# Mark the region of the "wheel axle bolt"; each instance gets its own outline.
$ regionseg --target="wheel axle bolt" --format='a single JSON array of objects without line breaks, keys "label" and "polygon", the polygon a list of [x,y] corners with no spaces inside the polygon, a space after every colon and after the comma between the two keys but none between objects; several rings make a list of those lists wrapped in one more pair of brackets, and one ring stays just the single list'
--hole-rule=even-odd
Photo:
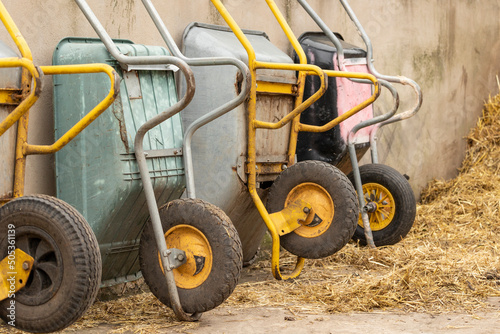
[{"label": "wheel axle bolt", "polygon": [[366,212],[371,213],[375,212],[377,209],[377,204],[373,202],[369,202],[371,203],[366,204],[365,209],[366,207]]},{"label": "wheel axle bolt", "polygon": [[22,269],[24,270],[28,270],[30,267],[29,263],[28,262],[24,262],[22,265]]}]

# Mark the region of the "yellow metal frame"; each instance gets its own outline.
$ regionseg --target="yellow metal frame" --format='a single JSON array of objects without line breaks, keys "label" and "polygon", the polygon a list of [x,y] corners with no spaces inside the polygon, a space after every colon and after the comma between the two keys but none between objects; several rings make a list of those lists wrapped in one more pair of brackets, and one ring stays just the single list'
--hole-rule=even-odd
[{"label": "yellow metal frame", "polygon": [[[284,17],[273,0],[265,0],[299,57],[300,64],[288,64],[261,62],[257,60],[253,47],[240,28],[220,0],[210,0],[213,4],[245,49],[248,55],[248,63],[252,78],[251,88],[247,105],[248,111],[248,141],[247,152],[248,190],[272,237],[272,268],[273,276],[277,279],[287,279],[297,277],[303,268],[305,260],[299,256],[294,270],[289,275],[282,275],[279,266],[279,254],[280,248],[279,231],[284,229],[283,223],[277,221],[278,215],[273,216],[268,213],[256,190],[256,170],[258,166],[256,160],[256,129],[279,129],[291,122],[291,128],[287,158],[288,165],[292,165],[295,159],[296,145],[299,131],[318,132],[327,131],[372,103],[377,99],[380,93],[379,83],[372,74],[335,71],[325,71],[317,66],[307,64],[307,60],[303,50]],[[322,126],[315,126],[300,123],[300,114],[322,96],[327,88],[327,77],[339,77],[370,80],[374,87],[372,96],[362,103],[353,108],[341,116],[334,119]],[[256,108],[257,92],[265,92],[271,94],[288,94],[295,95],[295,108],[280,120],[273,123],[256,120]],[[266,85],[256,79],[256,69],[291,70],[299,72],[296,88],[285,85]],[[320,79],[322,87],[304,102],[303,98],[305,81],[307,75],[317,75]],[[288,230],[292,231],[298,227],[294,222],[301,218],[301,210],[296,210],[287,213],[289,226]]]},{"label": "yellow metal frame", "polygon": [[[106,64],[94,64],[47,66],[36,67],[33,63],[33,58],[30,50],[24,38],[1,1],[0,2],[0,19],[21,53],[21,58],[6,58],[0,59],[0,68],[6,68],[19,67],[23,69],[21,81],[21,101],[15,109],[0,124],[0,137],[17,122],[18,123],[15,161],[13,194],[12,198],[6,198],[0,199],[0,206],[13,199],[24,195],[26,156],[34,154],[51,154],[60,150],[80,133],[113,103],[119,91],[119,77],[112,67]],[[103,73],[108,75],[111,84],[109,93],[102,101],[52,145],[31,145],[27,143],[29,116],[29,110],[37,100],[41,92],[41,80],[44,75],[82,74]]]}]

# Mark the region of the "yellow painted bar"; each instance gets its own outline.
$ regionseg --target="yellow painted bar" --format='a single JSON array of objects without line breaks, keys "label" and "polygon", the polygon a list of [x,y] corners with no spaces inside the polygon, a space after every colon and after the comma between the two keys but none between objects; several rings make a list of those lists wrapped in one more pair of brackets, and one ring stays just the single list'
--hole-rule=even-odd
[{"label": "yellow painted bar", "polygon": [[[24,182],[26,162],[26,158],[22,152],[22,148],[27,139],[29,116],[29,110],[36,101],[41,91],[41,82],[39,72],[33,68],[32,60],[33,60],[31,51],[24,38],[1,1],[0,2],[0,19],[18,48],[22,57],[28,65],[23,66],[21,83],[22,87],[22,96],[23,102],[13,111],[17,114],[13,116],[9,114],[10,120],[1,124],[7,128],[13,125],[12,120],[18,120],[18,126],[15,156],[15,176],[13,194],[14,197],[19,197],[23,195],[24,189]],[[0,135],[4,133],[5,129],[0,129]],[[31,87],[31,82],[34,82],[35,87]]]},{"label": "yellow painted bar", "polygon": [[28,46],[24,38],[15,24],[7,10],[0,0],[0,19],[3,23],[11,37],[20,51],[22,57],[31,60],[33,60],[30,48]]},{"label": "yellow painted bar", "polygon": [[17,248],[0,262],[0,301],[5,299],[14,294],[25,286],[28,280],[29,275],[33,266],[34,260],[31,256],[20,249]]},{"label": "yellow painted bar", "polygon": [[285,64],[261,62],[256,61],[256,67],[264,69],[289,70],[298,71],[303,71],[314,74],[320,77],[321,83],[321,87],[310,97],[305,102],[301,103],[292,111],[280,120],[274,123],[258,121],[254,119],[253,122],[256,128],[274,129],[278,129],[284,126],[310,106],[323,95],[327,88],[327,77],[324,71],[317,66],[313,65],[299,64]]},{"label": "yellow painted bar", "polygon": [[21,101],[22,90],[18,89],[1,88],[0,86],[0,104],[9,105],[19,105]]},{"label": "yellow painted bar", "polygon": [[249,57],[249,68],[251,72],[254,69],[253,64],[254,60],[256,59],[255,52],[251,44],[238,25],[227,10],[220,0],[211,0],[211,1],[235,35],[245,49]]},{"label": "yellow painted bar", "polygon": [[307,59],[304,51],[292,30],[288,24],[285,18],[273,0],[265,0],[277,20],[286,36],[297,54],[299,58],[301,64],[307,64]]},{"label": "yellow painted bar", "polygon": [[40,67],[44,74],[51,75],[87,73],[104,73],[109,76],[111,83],[111,87],[107,96],[85,116],[52,145],[30,145],[25,143],[23,150],[24,155],[39,154],[46,154],[55,153],[65,146],[106,110],[114,101],[119,91],[119,79],[118,75],[111,66],[104,64],[82,64],[84,65],[44,66]]},{"label": "yellow painted bar", "polygon": [[[258,62],[256,61],[255,52],[251,44],[220,0],[211,0],[214,5],[225,21],[229,26],[247,52],[249,60],[249,66],[252,76],[251,87],[247,106],[248,112],[248,129],[247,164],[250,171],[247,184],[249,192],[272,237],[272,270],[273,276],[277,279],[285,279],[294,278],[298,276],[303,268],[305,261],[303,258],[298,258],[296,266],[291,275],[282,275],[279,268],[279,262],[280,240],[275,226],[256,191],[256,148],[255,144],[256,140],[256,104],[257,92],[256,69],[261,68],[292,70],[303,70],[296,67],[291,68],[290,64],[273,64]],[[306,69],[311,70],[315,73],[319,70],[318,74],[324,76],[324,81],[326,84],[326,77],[320,69],[315,67]],[[302,92],[299,87],[299,92],[302,97]]]},{"label": "yellow painted bar", "polygon": [[28,112],[31,107],[36,101],[38,97],[41,92],[41,77],[38,71],[34,65],[31,60],[24,58],[4,58],[0,60],[0,68],[21,67],[27,70],[33,79],[33,86],[27,98],[22,101],[0,124],[0,137],[14,124],[25,114]]},{"label": "yellow painted bar", "polygon": [[262,81],[257,81],[257,92],[260,93],[274,94],[287,95],[296,95],[296,85],[292,84],[281,83]]},{"label": "yellow painted bar", "polygon": [[[281,27],[295,51],[299,58],[299,64],[307,64],[307,59],[304,51],[292,30],[276,4],[273,0],[265,0]],[[300,122],[300,115],[297,115],[292,121],[289,139],[289,144],[287,156],[288,164],[291,165],[294,163],[299,130],[298,125]],[[297,94],[294,108],[298,108],[302,104],[305,86],[306,73],[300,71],[298,75],[297,86]]]},{"label": "yellow painted bar", "polygon": [[249,68],[252,74],[252,79],[248,105],[248,143],[247,154],[248,166],[251,172],[248,177],[248,189],[250,194],[272,237],[272,270],[273,276],[277,279],[285,279],[294,278],[298,276],[303,268],[305,261],[303,258],[298,258],[296,267],[290,275],[284,276],[281,273],[279,267],[279,257],[280,245],[279,236],[273,223],[266,209],[256,191],[256,175],[255,171],[256,165],[256,149],[255,145],[256,135],[256,128],[253,121],[256,119],[256,63],[255,52],[252,46],[237,24],[223,5],[220,0],[211,0],[214,5],[236,36],[247,52],[249,59]]},{"label": "yellow painted bar", "polygon": [[29,113],[25,113],[21,118],[18,123],[17,136],[16,148],[15,153],[16,158],[15,162],[14,177],[13,198],[17,198],[24,195],[25,182],[26,162],[26,157],[23,151],[23,147],[27,140],[28,128],[29,117]]},{"label": "yellow painted bar", "polygon": [[261,200],[256,191],[255,185],[251,188],[249,183],[249,190],[257,209],[264,221],[271,235],[272,239],[272,271],[273,275],[276,279],[283,280],[294,278],[298,276],[302,270],[305,263],[305,259],[298,257],[296,266],[292,273],[288,275],[282,275],[279,268],[280,241],[278,232],[270,216]]},{"label": "yellow painted bar", "polygon": [[316,132],[324,132],[329,130],[343,121],[366,107],[374,102],[378,97],[380,93],[380,86],[378,80],[373,75],[364,73],[356,73],[346,72],[332,71],[328,70],[330,71],[325,71],[329,77],[341,77],[362,79],[366,79],[372,82],[374,87],[374,91],[370,98],[369,98],[353,108],[342,115],[322,126],[316,126],[299,123],[299,131]]}]

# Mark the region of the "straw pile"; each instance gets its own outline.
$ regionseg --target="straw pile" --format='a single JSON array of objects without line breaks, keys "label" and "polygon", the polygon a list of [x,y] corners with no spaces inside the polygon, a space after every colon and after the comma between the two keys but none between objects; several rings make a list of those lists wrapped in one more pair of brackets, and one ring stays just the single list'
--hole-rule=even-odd
[{"label": "straw pile", "polygon": [[[428,312],[474,312],[488,309],[487,297],[500,295],[500,94],[486,102],[482,117],[468,136],[468,149],[458,177],[449,181],[432,181],[423,192],[417,211],[417,218],[411,233],[397,245],[373,250],[349,244],[337,254],[327,259],[306,262],[306,266],[300,277],[292,281],[277,281],[271,278],[269,255],[246,270],[246,277],[258,277],[240,285],[223,306],[241,308],[262,306],[285,307],[293,313],[325,313],[388,310]],[[142,293],[130,297],[108,302],[97,302],[83,319],[65,331],[69,332],[102,324],[121,325],[113,332],[155,333],[158,329],[179,325],[172,312],[161,304],[149,293]],[[289,269],[295,264],[293,257],[283,253],[282,264]],[[179,331],[184,330],[197,324],[189,324],[178,327]],[[0,333],[5,332],[6,327],[0,327]]]},{"label": "straw pile", "polygon": [[309,262],[300,278],[292,282],[282,282],[270,281],[241,284],[228,303],[233,306],[251,305],[281,306],[289,308],[293,312],[337,312],[370,311],[378,309],[396,309],[406,311],[431,312],[472,312],[488,309],[487,297],[500,295],[500,94],[495,97],[490,97],[476,126],[468,135],[468,147],[466,156],[457,178],[449,181],[432,181],[424,191],[417,209],[417,218],[410,234],[397,245],[373,250],[350,244],[329,259]]}]

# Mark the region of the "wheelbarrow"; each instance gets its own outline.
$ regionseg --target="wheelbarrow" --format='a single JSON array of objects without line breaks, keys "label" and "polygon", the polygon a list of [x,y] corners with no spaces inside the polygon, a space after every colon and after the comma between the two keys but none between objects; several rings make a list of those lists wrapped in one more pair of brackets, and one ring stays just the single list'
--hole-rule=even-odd
[{"label": "wheelbarrow", "polygon": [[[345,71],[359,71],[375,75],[384,86],[391,90],[394,97],[394,107],[385,114],[377,117],[373,117],[373,110],[369,107],[350,120],[341,124],[338,128],[321,134],[303,133],[299,134],[297,157],[299,161],[312,159],[326,161],[337,166],[346,173],[356,188],[359,199],[360,215],[354,238],[364,244],[374,247],[394,244],[402,240],[411,229],[416,215],[416,201],[408,179],[390,166],[379,164],[376,144],[378,130],[382,127],[411,117],[417,113],[422,103],[422,95],[419,85],[412,80],[401,76],[389,76],[380,74],[374,67],[372,44],[361,24],[346,0],[340,0],[343,7],[361,35],[366,47],[366,51],[343,41],[340,35],[333,33],[320,17],[305,0],[297,0],[300,4],[323,31],[303,33],[299,40],[308,57],[307,62],[317,65],[325,69],[335,69]],[[353,81],[332,78],[327,92],[323,98],[303,113],[301,120],[315,124],[322,124],[327,118],[340,114],[357,100],[370,95],[370,91],[359,89],[360,85]],[[416,99],[412,108],[396,115],[399,99],[390,83],[395,83],[410,86],[415,93]],[[362,157],[370,149],[372,163],[358,167],[358,159]],[[310,87],[319,86],[312,78],[307,78],[305,99],[309,96]],[[347,101],[347,96],[354,101]]]},{"label": "wheelbarrow", "polygon": [[[263,32],[246,30],[242,31],[220,0],[211,0],[230,28],[198,23],[190,24],[183,33],[183,51],[188,57],[229,55],[248,63],[252,77],[249,99],[246,105],[201,130],[198,137],[193,137],[194,167],[207,166],[202,175],[196,175],[197,196],[218,204],[232,218],[242,240],[245,262],[253,258],[267,227],[272,239],[272,273],[276,279],[287,279],[299,276],[306,258],[320,258],[328,256],[340,250],[351,238],[357,225],[358,208],[354,189],[346,176],[331,164],[317,161],[295,162],[297,137],[300,131],[324,132],[344,121],[375,101],[379,94],[379,83],[372,74],[324,70],[315,65],[305,64],[305,55],[298,41],[273,1],[266,1],[297,53],[303,55],[304,63],[295,65],[292,59],[273,45]],[[338,118],[333,118],[323,126],[304,124],[299,119],[301,113],[315,102],[326,90],[329,76],[368,80],[374,89],[372,95]],[[193,69],[202,95],[196,95],[183,114],[183,122],[188,125],[191,118],[196,118],[205,107],[234,95],[238,90],[238,80],[235,74],[223,74],[214,70]],[[280,245],[298,258],[292,273],[282,274],[280,266]],[[317,76],[321,84],[308,99],[303,99],[305,80],[306,76]],[[233,82],[234,90],[223,91],[214,87],[214,82]],[[259,224],[258,216],[265,222]],[[215,162],[213,155],[220,157]],[[268,197],[265,206],[263,197]],[[221,192],[227,194],[221,198]]]},{"label": "wheelbarrow", "polygon": [[[19,49],[21,58],[9,49],[6,58],[0,59],[0,69],[9,68],[17,85],[7,87],[1,103],[10,105],[0,124],[0,140],[5,134],[16,139],[15,164],[11,169],[12,191],[2,191],[0,214],[0,244],[1,260],[0,317],[11,326],[31,332],[49,332],[63,329],[78,319],[93,302],[101,285],[106,286],[137,278],[138,264],[155,275],[155,284],[150,289],[163,289],[163,302],[171,307],[179,319],[190,321],[199,319],[201,313],[217,306],[228,297],[236,285],[241,268],[242,255],[239,237],[229,218],[216,206],[192,197],[180,199],[185,183],[192,173],[183,176],[184,152],[190,151],[189,143],[184,139],[177,114],[191,101],[195,88],[192,71],[184,61],[171,55],[164,49],[133,44],[129,41],[112,41],[84,1],[76,1],[99,35],[102,44],[93,39],[64,39],[54,54],[54,66],[34,66],[28,45],[0,1],[1,20]],[[55,75],[54,102],[57,140],[51,145],[32,145],[27,142],[28,112],[40,94],[43,75]],[[27,155],[56,153],[57,193],[73,203],[45,195],[24,196],[24,172]],[[197,124],[201,126],[244,100],[248,87],[247,80],[242,79],[241,95]],[[181,99],[177,100],[171,66],[182,71],[187,88]],[[108,209],[96,216],[97,207],[94,198]],[[1,141],[2,154],[8,150],[12,140]],[[244,77],[249,73],[244,65],[238,63]],[[97,106],[85,113],[95,101]],[[231,63],[224,59],[212,62]],[[12,132],[17,121],[17,132]]]}]

